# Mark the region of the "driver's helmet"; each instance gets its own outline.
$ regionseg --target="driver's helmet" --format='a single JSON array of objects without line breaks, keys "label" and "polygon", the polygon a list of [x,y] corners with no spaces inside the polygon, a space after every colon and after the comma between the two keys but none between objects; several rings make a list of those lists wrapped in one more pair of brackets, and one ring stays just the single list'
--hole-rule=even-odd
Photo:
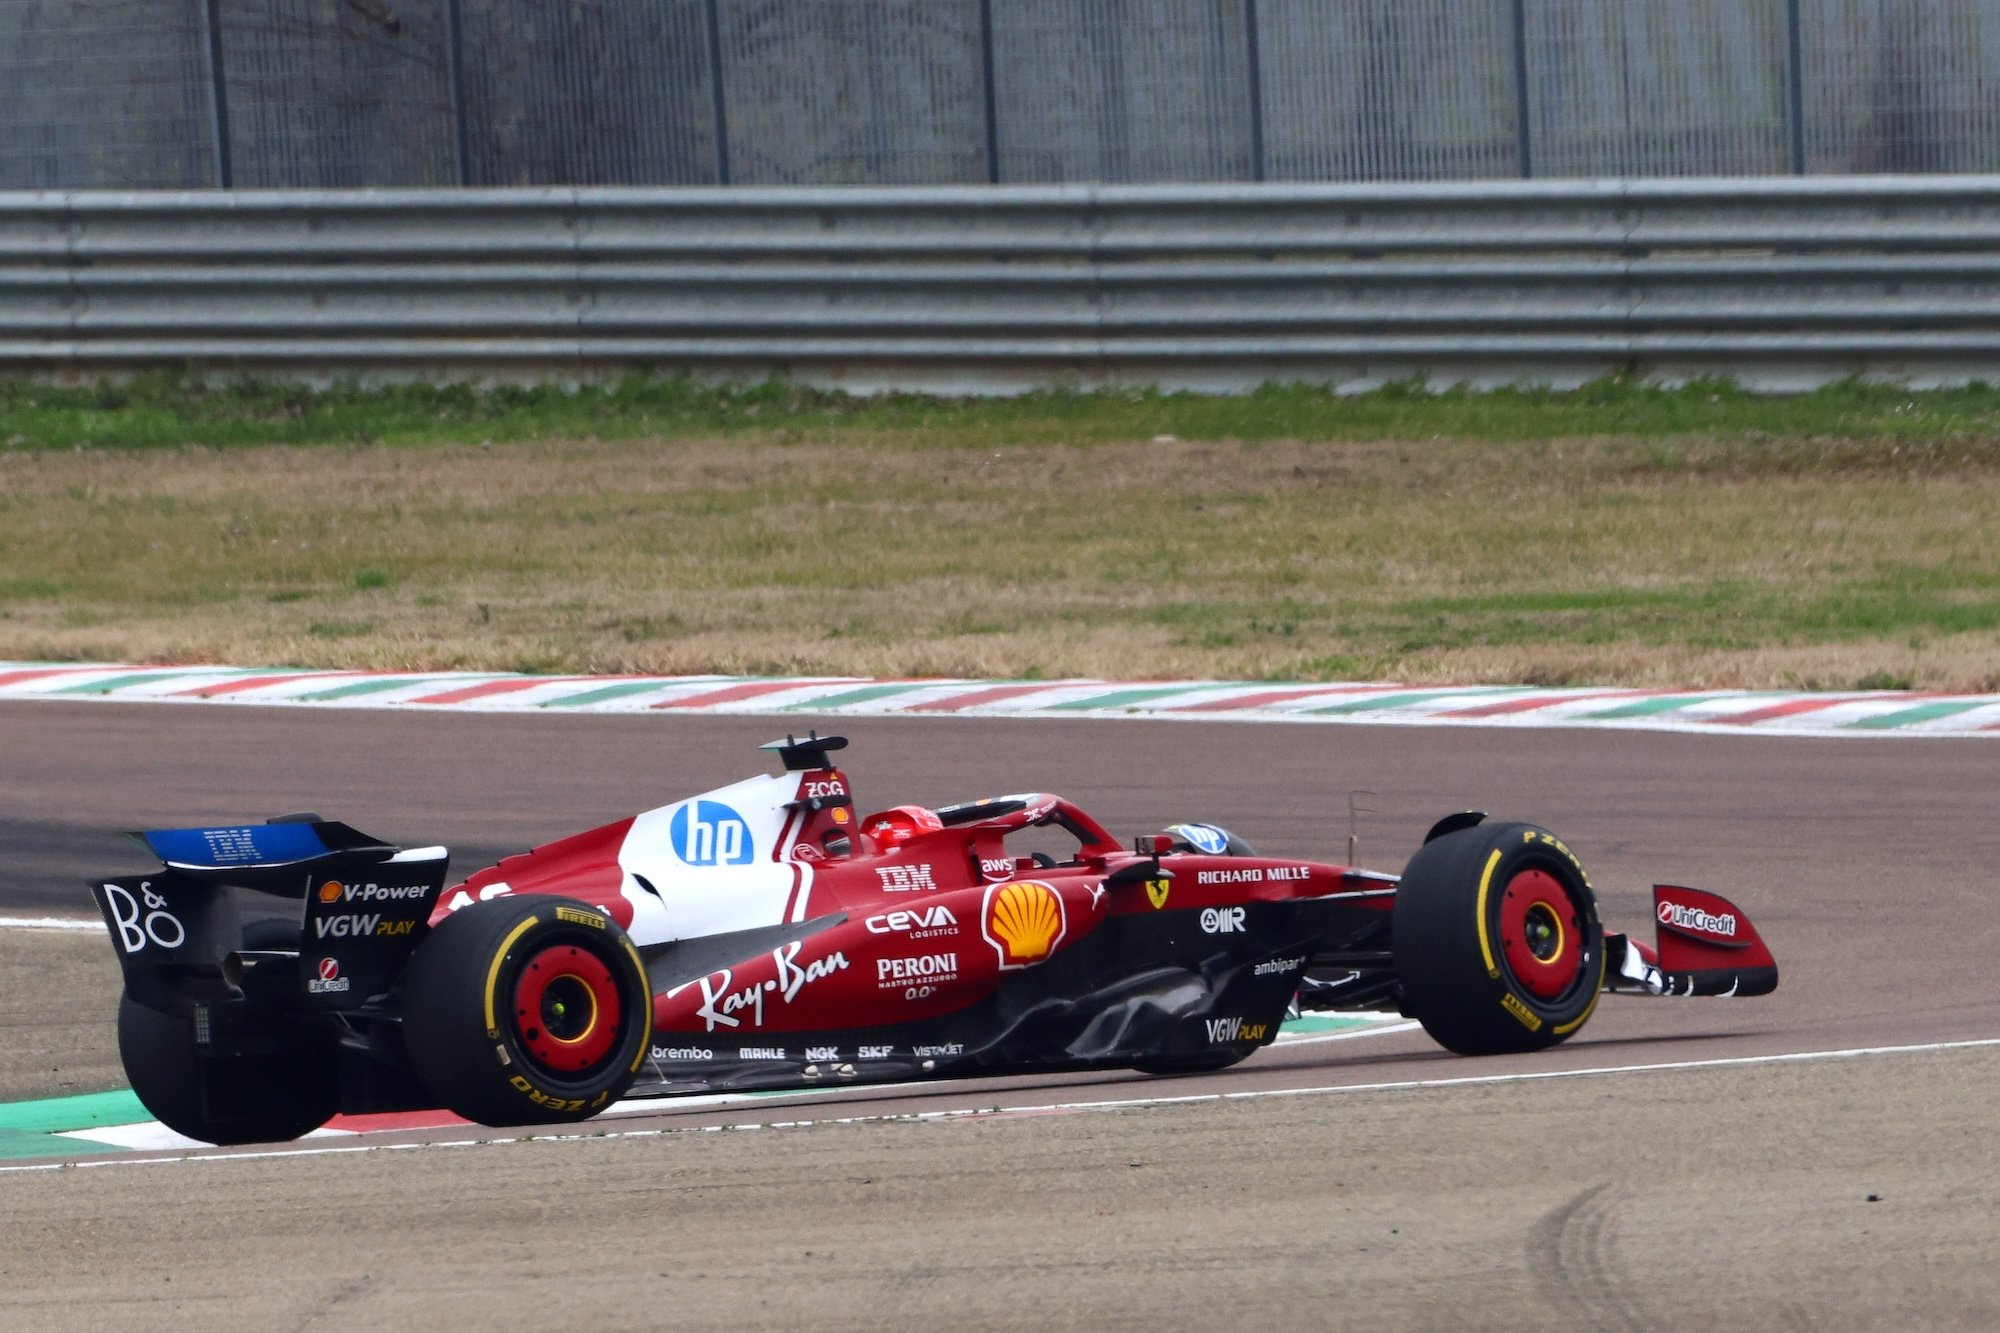
[{"label": "driver's helmet", "polygon": [[917,805],[897,806],[868,817],[863,824],[863,832],[875,840],[883,848],[897,846],[920,833],[941,830],[944,824],[933,810]]},{"label": "driver's helmet", "polygon": [[1170,825],[1162,832],[1171,840],[1169,850],[1177,852],[1197,852],[1210,855],[1251,856],[1257,855],[1246,841],[1222,827],[1210,824],[1189,822]]}]

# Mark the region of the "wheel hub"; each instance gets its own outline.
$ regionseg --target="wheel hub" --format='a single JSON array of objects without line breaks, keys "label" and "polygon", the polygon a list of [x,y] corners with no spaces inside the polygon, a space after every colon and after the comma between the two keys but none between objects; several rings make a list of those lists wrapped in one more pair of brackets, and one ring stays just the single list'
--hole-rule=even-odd
[{"label": "wheel hub", "polygon": [[610,1052],[617,1039],[623,1007],[611,969],[593,953],[577,945],[558,944],[540,950],[524,963],[516,983],[512,1013],[516,1035],[527,1056],[549,1069],[569,1075],[590,1069]]},{"label": "wheel hub", "polygon": [[1540,999],[1556,999],[1572,987],[1582,970],[1582,919],[1565,886],[1542,869],[1526,869],[1512,876],[1502,894],[1499,916],[1501,947],[1506,966],[1523,989]]}]

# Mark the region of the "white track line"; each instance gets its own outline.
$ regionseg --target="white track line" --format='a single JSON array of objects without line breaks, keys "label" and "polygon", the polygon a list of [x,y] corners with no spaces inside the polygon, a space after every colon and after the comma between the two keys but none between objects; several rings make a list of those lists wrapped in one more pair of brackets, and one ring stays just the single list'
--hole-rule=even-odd
[{"label": "white track line", "polygon": [[543,1142],[578,1142],[661,1137],[676,1134],[877,1123],[938,1121],[979,1117],[1121,1110],[1149,1107],[1541,1081],[1613,1075],[1835,1060],[1889,1055],[1926,1053],[2000,1046],[2000,1038],[1785,1053],[1767,1055],[1467,1077],[1045,1104],[1032,1106],[971,1108],[717,1125],[607,1131],[519,1133],[505,1136],[419,1143],[371,1144],[260,1150],[146,1159],[115,1157],[0,1167],[0,1173],[243,1161]]},{"label": "white track line", "polygon": [[[597,1118],[675,1112],[749,1104],[780,1098],[819,1100],[837,1094],[865,1090],[874,1095],[923,1089],[934,1091],[937,1085],[918,1081],[863,1085],[815,1086],[754,1092],[674,1096],[670,1098],[626,1098],[606,1108]],[[156,1121],[130,1123],[52,1132],[54,1136],[141,1152],[205,1150],[213,1145],[178,1134]],[[1272,1045],[1285,1047],[1361,1038],[1415,1030],[1421,1025],[1412,1021],[1395,1021],[1392,1015],[1356,1015],[1362,1026],[1329,1033],[1287,1035],[1282,1031]],[[396,1131],[328,1127],[313,1130],[303,1137],[319,1140]]]},{"label": "white track line", "polygon": [[0,917],[0,929],[87,931],[105,932],[103,921],[71,918],[44,917],[40,918],[14,917]]}]

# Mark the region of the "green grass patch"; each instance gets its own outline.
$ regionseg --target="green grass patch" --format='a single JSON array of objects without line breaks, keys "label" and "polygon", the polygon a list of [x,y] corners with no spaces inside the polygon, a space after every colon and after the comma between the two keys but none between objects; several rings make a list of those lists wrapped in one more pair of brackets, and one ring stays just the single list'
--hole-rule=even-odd
[{"label": "green grass patch", "polygon": [[307,632],[312,638],[329,640],[354,639],[368,636],[376,627],[376,622],[371,620],[347,621],[316,621],[308,625]]},{"label": "green grass patch", "polygon": [[2000,391],[1983,385],[1922,392],[1852,380],[1798,396],[1759,395],[1724,381],[1699,381],[1667,389],[1615,377],[1568,391],[1523,387],[1477,392],[1410,382],[1347,396],[1311,385],[1268,385],[1246,394],[1220,396],[1146,390],[1046,391],[1008,397],[852,396],[779,381],[729,387],[640,375],[603,385],[472,388],[461,385],[336,386],[322,389],[258,381],[213,385],[173,375],[147,374],[114,384],[72,389],[16,381],[0,383],[0,449],[232,447],[282,444],[495,442],[584,438],[660,440],[754,431],[800,442],[827,431],[919,435],[934,449],[980,449],[1004,444],[1119,441],[1170,435],[1185,439],[1473,439],[1501,442],[1612,435],[1642,438],[1719,437],[1711,457],[1697,460],[1683,451],[1661,454],[1653,464],[1668,471],[1682,466],[1809,469],[1853,463],[1852,446],[1880,440],[1910,441],[1913,460],[1940,466],[1990,451],[2000,423]]},{"label": "green grass patch", "polygon": [[1852,382],[1795,398],[1759,398],[1716,383],[1666,390],[1610,381],[1573,393],[1431,394],[1406,385],[1350,398],[1290,387],[1222,399],[1170,394],[1038,394],[1008,400],[854,399],[774,385],[728,390],[641,379],[581,392],[416,387],[309,394],[139,379],[111,392],[0,385],[9,413],[134,426],[126,444],[229,446],[0,449],[0,658],[208,661],[317,667],[1039,678],[1069,676],[1649,685],[2000,688],[2000,400],[1984,387],[1922,395]]}]

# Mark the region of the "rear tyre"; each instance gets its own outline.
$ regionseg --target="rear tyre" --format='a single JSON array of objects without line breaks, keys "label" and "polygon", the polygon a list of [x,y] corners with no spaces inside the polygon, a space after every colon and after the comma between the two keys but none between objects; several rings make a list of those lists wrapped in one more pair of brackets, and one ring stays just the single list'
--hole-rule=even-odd
[{"label": "rear tyre", "polygon": [[418,947],[406,972],[403,1028],[408,1053],[418,1077],[444,1107],[465,1118],[490,1125],[569,1122],[589,1118],[624,1094],[644,1060],[651,1032],[651,996],[643,965],[625,933],[603,911],[571,900],[539,896],[497,899],[467,906],[439,923]]},{"label": "rear tyre", "polygon": [[272,1053],[225,1057],[203,1056],[195,1045],[193,1019],[158,1011],[122,995],[118,1020],[118,1043],[123,1066],[134,1091],[148,1111],[171,1130],[217,1146],[292,1140],[325,1123],[339,1109],[334,1043],[307,1031],[273,1031],[284,1047]]},{"label": "rear tyre", "polygon": [[1593,893],[1580,863],[1559,838],[1533,825],[1512,823],[1463,829],[1428,842],[1409,862],[1395,896],[1392,924],[1396,963],[1405,1008],[1441,1046],[1465,1055],[1525,1052],[1549,1047],[1573,1035],[1590,1016],[1603,981],[1605,949]]}]

